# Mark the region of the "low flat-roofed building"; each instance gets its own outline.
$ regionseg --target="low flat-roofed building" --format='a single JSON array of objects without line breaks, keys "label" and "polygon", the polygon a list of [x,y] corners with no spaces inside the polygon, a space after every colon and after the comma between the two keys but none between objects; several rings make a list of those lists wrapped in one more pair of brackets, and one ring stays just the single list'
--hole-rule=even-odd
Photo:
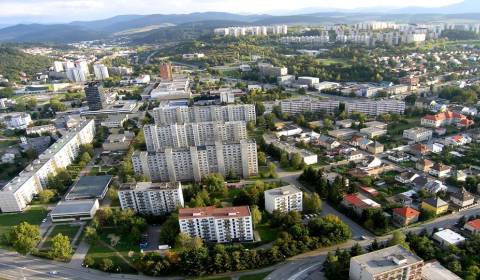
[{"label": "low flat-roofed building", "polygon": [[55,208],[51,211],[50,216],[53,222],[75,221],[84,220],[92,220],[96,212],[99,208],[99,203],[97,199],[91,199],[89,200],[80,200],[60,201]]},{"label": "low flat-roofed building", "polygon": [[112,180],[113,176],[109,175],[103,175],[101,176],[82,176],[74,185],[65,197],[65,200],[94,199],[93,198],[103,199],[107,191],[108,187]]},{"label": "low flat-roofed building", "polygon": [[421,280],[421,276],[423,264],[423,260],[400,245],[396,245],[391,247],[386,248],[376,251],[354,257],[350,259],[350,265],[349,276],[351,280],[360,280],[369,279],[373,280],[380,279],[398,279]]},{"label": "low flat-roofed building", "polygon": [[438,241],[441,245],[446,247],[450,245],[458,245],[462,243],[466,240],[463,236],[449,229],[444,229],[444,230],[434,233],[433,238],[434,240]]},{"label": "low flat-roofed building", "polygon": [[422,280],[460,280],[463,278],[461,278],[443,266],[438,262],[438,261],[434,260],[425,263],[422,270]]},{"label": "low flat-roofed building", "polygon": [[117,115],[109,115],[105,120],[101,122],[101,125],[106,127],[109,128],[122,128],[124,123],[124,122],[128,120],[128,115],[124,114],[119,114]]},{"label": "low flat-roofed building", "polygon": [[372,126],[372,127],[361,128],[360,133],[367,135],[370,138],[381,137],[379,136],[385,135],[387,134],[387,130],[380,128]]},{"label": "low flat-roofed building", "polygon": [[352,137],[357,131],[352,129],[338,129],[336,130],[328,131],[328,135],[338,139],[344,139]]},{"label": "low flat-roofed building", "polygon": [[101,145],[105,151],[124,151],[128,150],[130,145],[134,139],[135,137],[134,133],[126,131],[124,134],[113,134],[109,135],[105,142]]}]

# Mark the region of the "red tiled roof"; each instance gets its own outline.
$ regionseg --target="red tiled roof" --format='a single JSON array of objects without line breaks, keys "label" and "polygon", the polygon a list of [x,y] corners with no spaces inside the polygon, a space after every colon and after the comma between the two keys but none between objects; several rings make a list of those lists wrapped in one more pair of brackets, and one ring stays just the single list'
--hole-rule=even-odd
[{"label": "red tiled roof", "polygon": [[248,206],[242,206],[221,208],[217,208],[213,206],[208,207],[192,208],[183,208],[179,209],[179,219],[189,219],[209,217],[211,216],[219,218],[223,218],[242,217],[250,216],[250,211]]},{"label": "red tiled roof", "polygon": [[379,196],[377,195],[379,194],[377,190],[371,187],[367,186],[361,186],[360,189],[365,192],[375,197],[375,196]]},{"label": "red tiled roof", "polygon": [[428,115],[424,116],[424,119],[426,119],[434,121],[442,121],[448,119],[457,119],[461,121],[467,118],[463,115],[455,112],[447,111],[445,112],[439,113],[435,115]]},{"label": "red tiled roof", "polygon": [[408,207],[404,207],[402,208],[397,208],[393,209],[393,213],[401,216],[405,218],[412,218],[420,215],[420,212],[412,208]]},{"label": "red tiled roof", "polygon": [[474,220],[467,222],[467,224],[477,230],[480,230],[480,219],[475,219],[477,220]]}]

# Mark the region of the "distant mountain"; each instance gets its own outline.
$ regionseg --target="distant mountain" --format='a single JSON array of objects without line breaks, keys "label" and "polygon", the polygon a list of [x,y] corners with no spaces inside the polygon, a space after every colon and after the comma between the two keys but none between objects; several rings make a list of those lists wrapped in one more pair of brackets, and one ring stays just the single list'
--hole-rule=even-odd
[{"label": "distant mountain", "polygon": [[159,14],[147,15],[122,15],[102,20],[88,21],[78,21],[65,24],[57,24],[53,25],[45,24],[21,24],[0,29],[0,41],[27,42],[47,42],[62,43],[106,38],[115,34],[115,33],[124,34],[132,30],[136,30],[144,28],[155,27],[162,28],[166,26],[208,21],[226,21],[238,24],[244,24],[273,17],[269,15],[240,15],[228,13],[216,12],[206,12],[204,13],[181,14],[163,15]]},{"label": "distant mountain", "polygon": [[[309,14],[274,16],[265,14],[255,15],[242,15],[219,12],[212,12],[164,15],[160,14],[144,15],[121,15],[101,20],[87,21],[78,21],[62,24],[21,24],[0,28],[0,42],[31,42],[66,43],[89,40],[106,39],[120,36],[142,41],[142,35],[148,41],[168,40],[168,38],[185,39],[204,34],[207,28],[211,33],[211,29],[222,26],[241,25],[299,24],[346,23],[374,20],[386,20],[402,22],[421,22],[451,20],[480,20],[480,0],[466,0],[461,3],[440,8],[408,8],[404,9],[372,8],[357,10],[339,10],[326,12],[319,9],[308,9]],[[177,32],[187,32],[187,34],[174,34]]]},{"label": "distant mountain", "polygon": [[74,26],[66,24],[56,24],[52,25],[38,24],[21,24],[0,29],[0,42],[30,42],[53,43],[67,43],[71,42],[93,40],[104,38],[109,34],[99,31],[91,30],[78,26]]}]

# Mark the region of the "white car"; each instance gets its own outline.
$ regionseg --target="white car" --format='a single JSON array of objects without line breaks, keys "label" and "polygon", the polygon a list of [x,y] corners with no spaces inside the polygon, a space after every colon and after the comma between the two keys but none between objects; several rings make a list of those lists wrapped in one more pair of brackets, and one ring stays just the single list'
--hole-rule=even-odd
[{"label": "white car", "polygon": [[49,274],[53,275],[57,275],[59,273],[56,271],[50,271]]}]

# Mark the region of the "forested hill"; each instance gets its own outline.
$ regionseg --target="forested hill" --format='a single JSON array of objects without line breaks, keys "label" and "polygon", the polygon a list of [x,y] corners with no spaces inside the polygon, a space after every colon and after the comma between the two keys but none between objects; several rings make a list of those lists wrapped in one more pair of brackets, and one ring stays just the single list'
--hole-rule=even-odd
[{"label": "forested hill", "polygon": [[0,75],[2,75],[6,78],[12,81],[18,80],[21,72],[25,72],[28,75],[32,75],[43,70],[44,70],[50,66],[52,62],[50,58],[44,56],[27,54],[22,51],[15,48],[9,47],[4,47],[0,46]]}]

